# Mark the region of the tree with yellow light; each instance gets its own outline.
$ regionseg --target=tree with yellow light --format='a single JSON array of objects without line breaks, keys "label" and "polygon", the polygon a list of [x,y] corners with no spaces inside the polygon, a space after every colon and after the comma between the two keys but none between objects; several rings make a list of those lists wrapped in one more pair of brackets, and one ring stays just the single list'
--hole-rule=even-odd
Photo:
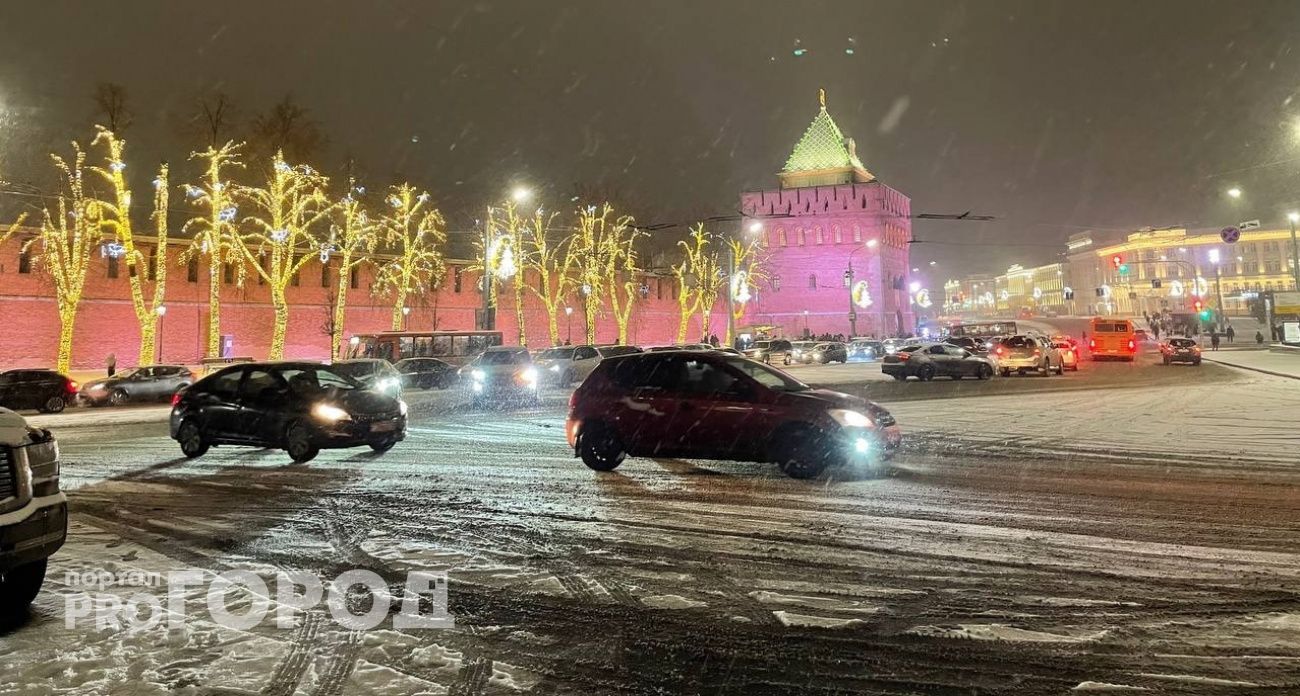
[{"label": "tree with yellow light", "polygon": [[481,253],[477,269],[494,275],[498,282],[491,283],[490,300],[491,306],[497,306],[501,291],[501,285],[507,282],[511,285],[516,320],[518,344],[522,346],[527,346],[523,300],[524,296],[525,274],[521,269],[523,259],[525,255],[525,237],[529,219],[521,215],[514,199],[507,199],[502,206],[488,206],[486,218],[487,239],[491,240],[486,252]]},{"label": "tree with yellow light", "polygon": [[[727,239],[726,244],[728,249],[731,278],[727,284],[726,291],[731,293],[731,308],[733,320],[739,320],[744,314],[746,305],[753,297],[760,282],[767,279],[762,241],[756,238],[748,242],[734,237]],[[731,333],[733,322],[728,322],[724,345],[732,345],[734,338]]]},{"label": "tree with yellow light", "polygon": [[268,360],[283,359],[289,312],[286,290],[305,265],[321,253],[321,242],[317,231],[328,218],[332,207],[324,192],[328,179],[307,165],[290,165],[278,151],[272,160],[266,183],[261,187],[243,186],[236,189],[237,199],[244,203],[249,214],[242,219],[242,226],[235,238],[234,249],[268,286],[274,313],[273,333]]},{"label": "tree with yellow light", "polygon": [[[55,369],[64,374],[70,370],[75,319],[84,290],[87,271],[92,261],[94,251],[102,247],[101,204],[86,194],[84,177],[85,171],[85,154],[80,145],[73,141],[73,159],[70,163],[56,153],[50,156],[61,174],[60,191],[54,211],[44,207],[39,232],[23,244],[21,252],[30,254],[54,285],[56,305],[60,321],[60,331]],[[18,229],[16,224],[6,233],[6,237]]]},{"label": "tree with yellow light", "polygon": [[671,268],[677,287],[677,301],[679,312],[679,321],[676,342],[681,343],[685,342],[690,319],[700,308],[703,294],[699,291],[701,283],[701,274],[706,273],[711,265],[710,257],[713,252],[711,246],[711,236],[705,229],[703,223],[697,223],[691,230],[688,239],[677,242],[684,252],[681,261]]},{"label": "tree with yellow light", "polygon": [[[92,166],[87,169],[99,176],[109,188],[111,199],[99,201],[101,227],[114,242],[109,253],[119,254],[126,266],[132,305],[139,326],[140,338],[138,365],[151,365],[155,359],[159,309],[164,303],[168,252],[167,208],[169,199],[167,164],[163,164],[154,182],[154,211],[152,215],[155,238],[155,253],[148,259],[138,247],[130,213],[132,193],[125,179],[125,141],[108,129],[97,126],[97,135],[91,145],[104,145],[106,166]],[[146,282],[153,282],[151,297],[146,301]]]},{"label": "tree with yellow light", "polygon": [[612,245],[609,264],[606,271],[607,276],[606,283],[609,290],[611,307],[618,329],[618,344],[628,345],[629,325],[633,308],[636,302],[641,296],[641,284],[638,277],[640,270],[634,241],[641,233],[631,226],[633,219],[628,215],[616,217],[608,243]]},{"label": "tree with yellow light", "polygon": [[629,228],[630,218],[615,216],[613,208],[608,202],[599,208],[593,205],[579,208],[577,222],[566,248],[566,264],[573,272],[585,322],[587,344],[596,342],[596,320],[603,309],[605,298],[610,292],[610,279],[620,257]]},{"label": "tree with yellow light", "polygon": [[528,288],[541,302],[547,314],[549,337],[552,345],[559,345],[558,316],[567,298],[576,286],[567,252],[568,238],[554,242],[547,237],[556,215],[544,216],[539,208],[525,229],[524,262],[524,273],[530,272],[536,276],[536,282],[526,284]]},{"label": "tree with yellow light", "polygon": [[331,356],[342,357],[342,341],[350,279],[353,269],[371,260],[377,244],[378,225],[368,216],[361,199],[365,191],[353,181],[349,181],[348,190],[335,204],[333,214],[335,221],[328,241],[321,251],[322,263],[328,263],[331,255],[337,255],[336,285],[331,326]]},{"label": "tree with yellow light", "polygon": [[403,330],[408,295],[434,289],[438,286],[446,269],[441,246],[446,240],[445,223],[441,214],[430,202],[430,195],[405,183],[391,188],[386,200],[390,209],[379,221],[379,239],[395,256],[379,267],[376,282],[377,291],[383,293],[391,292],[393,299],[392,330]]},{"label": "tree with yellow light", "polygon": [[208,272],[208,318],[206,342],[206,355],[211,358],[220,357],[220,293],[223,271],[227,263],[235,264],[232,270],[241,286],[246,272],[237,244],[236,218],[238,211],[234,201],[232,184],[226,177],[226,169],[242,166],[238,158],[241,145],[229,141],[220,147],[209,147],[206,151],[191,153],[191,159],[201,160],[204,165],[204,174],[200,185],[185,185],[186,195],[201,213],[190,219],[183,225],[182,231],[192,236],[192,243],[180,257],[180,262],[185,263],[201,257],[205,259]]}]

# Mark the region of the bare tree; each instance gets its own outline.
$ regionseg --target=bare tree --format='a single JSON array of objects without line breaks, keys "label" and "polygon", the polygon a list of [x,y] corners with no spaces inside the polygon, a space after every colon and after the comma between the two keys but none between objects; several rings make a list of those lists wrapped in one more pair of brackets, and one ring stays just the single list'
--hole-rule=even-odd
[{"label": "bare tree", "polygon": [[104,121],[108,129],[115,133],[120,133],[129,126],[132,120],[131,114],[127,107],[127,94],[125,88],[120,84],[108,82],[102,82],[96,85],[93,98],[96,108],[95,119]]},{"label": "bare tree", "polygon": [[231,138],[237,112],[230,97],[226,93],[218,91],[198,98],[195,111],[192,118],[196,130],[202,134],[205,144],[214,147]]},{"label": "bare tree", "polygon": [[287,160],[300,162],[315,161],[323,150],[326,140],[317,121],[312,117],[307,109],[295,102],[291,96],[287,96],[265,112],[256,116],[251,123],[250,142],[256,157],[269,161],[277,152],[282,152]]}]

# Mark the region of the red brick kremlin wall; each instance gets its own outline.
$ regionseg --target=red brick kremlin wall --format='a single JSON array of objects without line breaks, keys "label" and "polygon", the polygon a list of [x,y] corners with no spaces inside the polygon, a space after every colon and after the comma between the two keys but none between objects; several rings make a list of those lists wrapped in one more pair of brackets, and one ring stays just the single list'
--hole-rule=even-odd
[{"label": "red brick kremlin wall", "polygon": [[[20,261],[21,233],[0,246],[0,368],[53,366],[56,356],[59,328],[52,283],[34,258],[26,270]],[[135,365],[138,354],[138,325],[132,307],[125,263],[119,263],[117,278],[109,277],[110,261],[97,253],[88,274],[83,300],[77,316],[73,347],[73,370],[100,369],[109,354],[115,354],[120,369]],[[204,355],[207,317],[208,269],[201,263],[194,281],[188,279],[186,266],[173,259],[167,273],[166,314],[162,321],[161,358],[164,362],[195,363]],[[469,262],[449,262],[439,290],[407,300],[412,310],[406,323],[409,330],[474,330],[476,312],[481,306],[477,274],[462,270]],[[299,285],[287,290],[291,307],[285,357],[328,359],[329,337],[325,329],[333,291],[322,286],[321,264],[314,259],[301,271]],[[250,269],[242,288],[233,283],[223,285],[222,333],[234,335],[234,355],[265,359],[271,338],[274,317],[267,289]],[[674,343],[678,319],[673,278],[647,276],[648,295],[634,310],[630,326],[630,342],[644,346]],[[362,266],[356,289],[350,289],[344,336],[390,329],[392,300],[371,294],[372,268]],[[526,299],[526,332],[530,346],[549,345],[546,316],[538,300],[529,294]],[[506,293],[497,312],[497,325],[508,345],[517,341],[512,295]],[[618,327],[609,311],[597,321],[598,342],[615,342]],[[572,326],[574,343],[582,343],[585,333],[581,310],[575,299]],[[713,314],[712,329],[721,339],[725,328],[725,310],[720,305]],[[699,340],[699,322],[692,320],[686,340]],[[562,312],[558,319],[561,341],[566,339],[568,322]],[[179,258],[183,245],[172,247],[172,259]],[[141,245],[146,257],[152,249]]]}]

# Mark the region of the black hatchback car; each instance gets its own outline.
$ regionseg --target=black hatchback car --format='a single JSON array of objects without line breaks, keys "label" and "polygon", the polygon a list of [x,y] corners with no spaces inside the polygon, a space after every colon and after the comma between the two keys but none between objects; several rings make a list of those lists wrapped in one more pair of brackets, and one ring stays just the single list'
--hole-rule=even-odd
[{"label": "black hatchback car", "polygon": [[385,452],[406,436],[407,410],[404,401],[367,388],[358,381],[323,364],[307,362],[249,363],[230,367],[204,378],[174,397],[169,426],[171,437],[180,443],[183,453],[190,458],[201,456],[213,445],[242,445],[283,448],[296,463],[310,461],[322,449],[368,445],[377,452]]},{"label": "black hatchback car", "polygon": [[78,392],[78,383],[57,371],[45,369],[16,369],[0,373],[0,407],[8,408],[12,410],[36,409],[44,413],[59,413],[69,404],[75,402]]}]

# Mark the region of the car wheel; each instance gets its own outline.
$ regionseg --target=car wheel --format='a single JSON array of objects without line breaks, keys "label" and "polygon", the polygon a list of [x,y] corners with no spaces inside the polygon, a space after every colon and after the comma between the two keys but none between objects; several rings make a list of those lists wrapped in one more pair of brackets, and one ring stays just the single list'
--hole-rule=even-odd
[{"label": "car wheel", "polygon": [[605,423],[595,422],[585,426],[580,433],[578,445],[579,455],[586,466],[595,471],[611,471],[619,466],[625,458],[626,454],[616,432]]},{"label": "car wheel", "polygon": [[201,427],[198,422],[193,419],[188,419],[183,422],[178,430],[177,439],[186,458],[196,458],[203,455],[208,450],[210,445],[203,436]]},{"label": "car wheel", "polygon": [[56,395],[48,398],[41,406],[39,410],[44,413],[58,413],[63,411],[66,406],[66,401],[63,396]]},{"label": "car wheel", "polygon": [[369,443],[370,448],[377,453],[383,453],[392,449],[398,441],[396,438],[388,438],[383,440]]},{"label": "car wheel", "polygon": [[1201,359],[1197,359],[1193,360],[1192,364],[1194,365],[1192,366],[1199,366],[1201,363]]},{"label": "car wheel", "polygon": [[935,375],[935,370],[933,366],[929,365],[924,365],[919,368],[917,375],[920,381],[927,382],[932,381]]},{"label": "car wheel", "polygon": [[1077,361],[1071,368],[1071,371],[1076,372],[1080,369],[1079,368]]},{"label": "car wheel", "polygon": [[110,393],[109,400],[109,404],[113,406],[120,406],[126,404],[129,398],[128,394],[123,389],[117,389]]},{"label": "car wheel", "polygon": [[1059,363],[1056,369],[1057,376],[1063,376],[1065,369],[1064,363]]},{"label": "car wheel", "polygon": [[1167,356],[1162,358],[1162,363],[1167,366],[1171,364],[1171,359]]},{"label": "car wheel", "polygon": [[19,566],[6,572],[0,582],[0,614],[10,617],[20,615],[36,597],[43,583],[47,567],[47,560],[44,559]]},{"label": "car wheel", "polygon": [[905,381],[907,377],[905,376],[907,375],[899,374],[894,374],[893,377],[896,381]]},{"label": "car wheel", "polygon": [[826,446],[828,439],[822,436],[810,427],[802,426],[795,428],[791,428],[778,433],[777,439],[780,443],[776,458],[779,469],[788,476],[797,479],[812,479],[820,475],[829,464],[831,455]]},{"label": "car wheel", "polygon": [[977,378],[981,380],[989,380],[993,375],[993,370],[989,365],[981,364],[977,370]]},{"label": "car wheel", "polygon": [[1000,376],[1005,377],[1009,377],[1011,372],[1009,368],[1003,368],[999,370]]},{"label": "car wheel", "polygon": [[295,421],[287,428],[285,438],[285,449],[293,461],[297,463],[305,463],[316,457],[319,452],[319,448],[312,445],[309,431],[306,425],[299,421]]}]

